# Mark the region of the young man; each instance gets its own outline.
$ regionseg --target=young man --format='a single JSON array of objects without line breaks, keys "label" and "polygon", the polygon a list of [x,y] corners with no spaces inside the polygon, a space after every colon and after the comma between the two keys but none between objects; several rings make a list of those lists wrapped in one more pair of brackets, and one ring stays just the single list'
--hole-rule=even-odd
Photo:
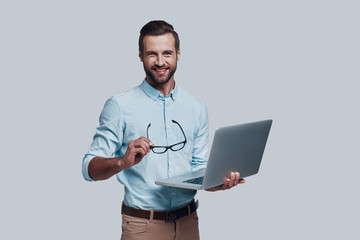
[{"label": "young man", "polygon": [[[106,103],[100,117],[100,125],[97,129],[92,143],[88,152],[83,159],[83,175],[86,180],[104,180],[116,175],[119,182],[123,184],[125,188],[124,201],[122,207],[123,220],[122,233],[122,239],[199,239],[198,220],[196,210],[198,206],[194,199],[196,191],[155,185],[155,180],[178,175],[206,167],[208,144],[208,123],[206,107],[204,103],[179,87],[175,84],[174,75],[180,55],[179,38],[171,25],[163,21],[151,21],[141,28],[139,42],[139,57],[143,64],[146,75],[145,80],[138,86],[130,90],[110,98]],[[228,189],[244,181],[237,172],[231,174],[223,185],[207,190],[212,191]]]}]

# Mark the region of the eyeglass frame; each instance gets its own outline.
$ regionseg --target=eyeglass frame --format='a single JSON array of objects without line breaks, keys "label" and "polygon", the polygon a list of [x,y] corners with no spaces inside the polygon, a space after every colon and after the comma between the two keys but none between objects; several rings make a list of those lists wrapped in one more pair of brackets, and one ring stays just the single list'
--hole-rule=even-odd
[{"label": "eyeglass frame", "polygon": [[[176,151],[182,150],[185,146],[187,142],[186,136],[181,126],[177,121],[173,120],[172,121],[172,122],[178,125],[181,131],[182,132],[185,139],[184,141],[174,144],[173,144],[169,146],[150,146],[150,150],[151,149],[153,153],[157,154],[161,154],[165,153],[169,149],[175,152]],[[154,148],[163,148],[166,150],[162,152],[156,152],[155,153]],[[180,144],[184,144],[183,145],[180,149],[175,149],[174,151],[173,147]],[[150,122],[147,128],[147,138],[149,139],[148,131],[151,125],[151,123]]]}]

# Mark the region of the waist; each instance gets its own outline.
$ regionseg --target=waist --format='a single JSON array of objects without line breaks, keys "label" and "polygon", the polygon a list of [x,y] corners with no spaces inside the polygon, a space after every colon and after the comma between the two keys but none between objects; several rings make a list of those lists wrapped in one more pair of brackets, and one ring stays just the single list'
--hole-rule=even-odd
[{"label": "waist", "polygon": [[[124,197],[124,202],[127,206],[138,209],[151,210],[173,210],[181,207],[185,205],[191,201],[196,195],[196,191],[194,190],[175,188],[171,188],[155,185],[155,180],[144,180],[140,181],[140,177],[131,175],[125,177],[127,178],[122,178],[120,182],[124,187],[125,192]],[[133,179],[133,182],[129,181],[129,179]]]},{"label": "waist", "polygon": [[184,206],[177,209],[168,211],[146,210],[138,209],[127,206],[123,203],[122,205],[122,209],[121,213],[127,215],[140,218],[159,220],[170,221],[175,221],[181,218],[189,215],[193,213],[197,210],[199,203],[193,199],[191,202]]}]

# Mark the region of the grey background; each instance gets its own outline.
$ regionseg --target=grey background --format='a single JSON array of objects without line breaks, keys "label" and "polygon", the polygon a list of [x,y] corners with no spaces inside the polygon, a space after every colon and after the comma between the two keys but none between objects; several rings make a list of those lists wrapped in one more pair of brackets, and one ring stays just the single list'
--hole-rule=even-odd
[{"label": "grey background", "polygon": [[1,168],[0,239],[119,239],[121,232],[120,206],[124,188],[113,178],[104,182],[88,183],[81,177],[81,161],[92,139],[101,109],[107,98],[139,84],[145,75],[137,55],[137,41],[140,28],[147,22],[154,19],[164,19],[173,24],[180,36],[182,52],[176,76],[177,84],[208,102],[211,138],[218,127],[230,124],[273,118],[274,122],[259,175],[247,179],[246,184],[229,191],[215,193],[201,192],[197,195],[201,205],[199,210],[201,238],[207,239],[359,239],[359,157],[358,150],[360,130],[359,123],[359,65],[360,61],[359,5],[356,1],[180,1],[64,1],[0,1],[0,40]]}]

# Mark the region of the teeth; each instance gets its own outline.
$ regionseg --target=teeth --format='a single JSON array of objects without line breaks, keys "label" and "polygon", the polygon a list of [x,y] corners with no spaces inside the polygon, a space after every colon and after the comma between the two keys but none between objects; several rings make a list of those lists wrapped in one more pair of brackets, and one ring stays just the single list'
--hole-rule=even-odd
[{"label": "teeth", "polygon": [[166,69],[154,69],[157,71],[162,72],[166,71]]}]

